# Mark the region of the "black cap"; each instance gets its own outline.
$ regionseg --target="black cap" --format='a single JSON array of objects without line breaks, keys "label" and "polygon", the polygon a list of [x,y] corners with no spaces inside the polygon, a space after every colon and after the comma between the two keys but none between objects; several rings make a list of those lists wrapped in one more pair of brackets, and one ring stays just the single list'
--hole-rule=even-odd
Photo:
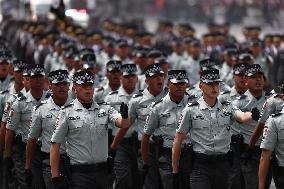
[{"label": "black cap", "polygon": [[90,53],[88,54],[82,54],[80,57],[80,61],[82,62],[83,66],[84,69],[88,69],[90,67],[94,67],[96,63],[96,58],[95,54],[91,53],[93,54]]},{"label": "black cap", "polygon": [[201,71],[210,69],[214,68],[215,69],[219,68],[217,67],[217,63],[210,58],[206,58],[202,59],[199,63],[200,65],[200,69]]},{"label": "black cap", "polygon": [[150,51],[147,55],[148,58],[157,58],[163,56],[163,53],[161,51],[154,49]]},{"label": "black cap", "polygon": [[263,42],[258,39],[252,39],[248,41],[249,46],[260,46],[261,48],[262,43]]},{"label": "black cap", "polygon": [[259,64],[250,64],[246,66],[248,67],[247,68],[245,72],[245,75],[249,77],[254,75],[258,73],[262,73],[262,74],[264,73],[263,70]]},{"label": "black cap", "polygon": [[162,70],[161,66],[158,64],[150,64],[152,65],[148,65],[145,70],[144,73],[146,76],[146,77],[150,77],[155,75],[158,74],[163,74],[164,72]]},{"label": "black cap", "polygon": [[239,53],[238,60],[241,61],[254,61],[254,60],[253,56],[249,53],[241,53],[240,55]]},{"label": "black cap", "polygon": [[221,78],[220,80],[219,70],[215,69],[210,69],[202,71],[200,77],[200,81],[205,83],[216,82],[222,82]]},{"label": "black cap", "polygon": [[137,66],[134,64],[125,64],[121,66],[121,71],[123,76],[130,75],[136,75],[137,73]]},{"label": "black cap", "polygon": [[156,58],[154,61],[155,64],[169,64],[168,60],[166,59],[168,58],[161,56],[163,57]]},{"label": "black cap", "polygon": [[170,70],[168,73],[168,80],[173,83],[175,84],[178,83],[188,83],[188,79],[187,74],[185,70]]},{"label": "black cap", "polygon": [[115,71],[120,71],[121,70],[122,62],[119,60],[112,60],[108,61],[106,65],[107,71],[111,72],[112,71],[117,70]]},{"label": "black cap", "polygon": [[12,56],[10,52],[8,51],[0,51],[0,64],[3,63],[11,63],[12,61]]},{"label": "black cap", "polygon": [[72,80],[73,83],[75,84],[79,84],[79,85],[87,83],[92,83],[93,85],[94,81],[94,74],[92,72],[85,70],[81,70],[75,73],[74,74]]},{"label": "black cap", "polygon": [[13,70],[16,72],[23,72],[23,71],[27,65],[27,64],[24,60],[20,60],[16,59],[17,60],[13,60],[12,65],[13,63]]},{"label": "black cap", "polygon": [[31,76],[35,76],[40,75],[44,76],[45,74],[43,65],[39,64],[32,64],[34,65],[30,65],[29,70],[29,75]]},{"label": "black cap", "polygon": [[128,40],[122,39],[121,39],[117,41],[117,47],[128,47],[129,45],[127,41]]},{"label": "black cap", "polygon": [[58,70],[50,72],[48,78],[50,83],[55,84],[65,82],[69,83],[70,82],[69,75],[68,71],[66,70]]},{"label": "black cap", "polygon": [[233,74],[236,75],[245,75],[245,72],[248,64],[244,63],[239,63],[241,64],[235,64],[233,67]]}]

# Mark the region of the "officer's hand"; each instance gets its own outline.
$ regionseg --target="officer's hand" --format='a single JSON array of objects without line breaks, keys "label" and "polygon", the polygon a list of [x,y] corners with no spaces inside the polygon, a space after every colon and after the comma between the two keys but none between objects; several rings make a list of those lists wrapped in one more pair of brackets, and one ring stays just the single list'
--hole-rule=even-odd
[{"label": "officer's hand", "polygon": [[32,173],[30,169],[25,169],[25,180],[27,188],[32,188]]},{"label": "officer's hand", "polygon": [[144,164],[142,168],[142,175],[143,183],[144,183],[149,170],[149,166],[146,164]]},{"label": "officer's hand", "polygon": [[251,111],[252,115],[252,119],[256,121],[258,121],[260,117],[260,112],[255,106]]},{"label": "officer's hand", "polygon": [[52,180],[53,185],[55,189],[65,189],[66,188],[66,184],[63,177],[61,176],[57,176],[59,177],[53,177]]},{"label": "officer's hand", "polygon": [[173,178],[173,189],[179,189],[179,174],[178,173],[174,173],[172,174]]},{"label": "officer's hand", "polygon": [[121,103],[120,108],[120,113],[123,119],[127,119],[128,117],[128,108],[127,104],[123,103]]}]

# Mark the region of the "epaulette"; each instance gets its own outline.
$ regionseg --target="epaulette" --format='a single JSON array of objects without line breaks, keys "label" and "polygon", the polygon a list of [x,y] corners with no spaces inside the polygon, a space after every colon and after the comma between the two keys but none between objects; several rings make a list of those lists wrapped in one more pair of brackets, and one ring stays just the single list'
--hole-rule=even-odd
[{"label": "epaulette", "polygon": [[155,106],[163,101],[163,99],[162,99],[158,101],[153,103],[152,108],[155,107]]},{"label": "epaulette", "polygon": [[222,95],[230,93],[230,90],[226,90],[224,91],[221,92]]},{"label": "epaulette", "polygon": [[17,95],[17,97],[16,97],[18,101],[21,101],[26,99],[26,97],[22,94],[24,93],[18,92]]},{"label": "epaulette", "polygon": [[224,101],[220,103],[223,105],[229,105],[231,103],[228,101]]},{"label": "epaulette", "polygon": [[245,99],[246,97],[246,95],[244,94],[238,97],[236,97],[236,99],[241,100],[241,99]]},{"label": "epaulette", "polygon": [[279,113],[273,114],[271,114],[271,117],[277,117],[283,114],[280,112]]},{"label": "epaulette", "polygon": [[109,95],[117,94],[119,92],[117,91],[113,91],[109,92]]},{"label": "epaulette", "polygon": [[100,106],[103,105],[109,105],[109,103],[104,101],[100,102],[98,102],[96,103]]},{"label": "epaulette", "polygon": [[189,102],[187,106],[189,107],[193,106],[197,106],[199,103],[196,101],[194,101],[190,103]]},{"label": "epaulette", "polygon": [[136,98],[144,95],[142,94],[144,93],[138,93],[136,94],[135,94],[131,97]]},{"label": "epaulette", "polygon": [[266,91],[268,92],[265,92],[265,96],[268,97],[274,94],[270,91]]},{"label": "epaulette", "polygon": [[196,88],[193,86],[192,86],[188,88],[188,90],[192,90]]},{"label": "epaulette", "polygon": [[45,101],[41,101],[40,104],[39,104],[35,106],[35,110],[36,110],[42,105],[48,103]]},{"label": "epaulette", "polygon": [[1,94],[5,94],[5,93],[9,92],[8,88],[7,90],[1,91]]},{"label": "epaulette", "polygon": [[49,98],[52,94],[52,93],[48,91],[45,96],[45,98]]},{"label": "epaulette", "polygon": [[72,101],[70,104],[66,105],[61,107],[61,109],[65,109],[74,105]]},{"label": "epaulette", "polygon": [[95,92],[99,92],[104,90],[104,88],[102,87],[98,88],[97,88]]}]

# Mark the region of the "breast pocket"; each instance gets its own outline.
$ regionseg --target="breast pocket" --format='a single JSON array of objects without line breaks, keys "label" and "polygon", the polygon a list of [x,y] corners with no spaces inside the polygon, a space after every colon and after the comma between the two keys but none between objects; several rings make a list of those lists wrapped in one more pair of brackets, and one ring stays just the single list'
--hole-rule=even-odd
[{"label": "breast pocket", "polygon": [[102,116],[104,117],[100,117],[97,119],[96,126],[92,129],[96,130],[94,131],[101,134],[103,134],[107,133],[108,127],[108,120],[107,116]]},{"label": "breast pocket", "polygon": [[49,128],[53,129],[55,125],[56,119],[52,118],[43,118],[42,121],[42,127],[46,129],[51,129]]},{"label": "breast pocket", "polygon": [[147,116],[149,113],[149,109],[147,108],[143,108],[145,107],[137,109],[138,118],[143,120],[144,122],[146,120]]},{"label": "breast pocket", "polygon": [[168,135],[173,136],[174,136],[176,131],[177,125],[177,121],[175,117],[171,117],[171,116],[169,117],[161,117],[160,120],[160,125],[161,125],[160,127],[162,131]]},{"label": "breast pocket", "polygon": [[29,122],[31,120],[32,112],[30,111],[25,111],[27,112],[23,112],[21,115],[21,121],[25,122]]},{"label": "breast pocket", "polygon": [[82,120],[70,120],[69,123],[69,131],[71,135],[75,135],[80,136],[82,134],[84,127],[84,121]]}]

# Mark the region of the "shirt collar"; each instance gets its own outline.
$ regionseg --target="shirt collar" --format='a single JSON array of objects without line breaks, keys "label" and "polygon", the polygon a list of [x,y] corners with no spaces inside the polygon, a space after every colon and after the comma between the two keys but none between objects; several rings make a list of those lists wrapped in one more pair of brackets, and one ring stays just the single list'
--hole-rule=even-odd
[{"label": "shirt collar", "polygon": [[210,109],[217,109],[221,110],[222,105],[218,99],[217,100],[217,101],[213,108],[209,106],[208,105],[204,100],[203,95],[197,102],[199,103],[200,107],[201,110]]},{"label": "shirt collar", "polygon": [[[77,98],[73,101],[74,107],[74,109],[77,110],[84,110],[85,109],[82,105],[80,101],[79,103],[79,101]],[[99,106],[94,100],[90,109],[92,110],[95,109],[99,109]]]},{"label": "shirt collar", "polygon": [[30,90],[26,95],[26,99],[27,97],[26,102],[39,102],[43,100],[45,100],[46,92],[47,91],[43,91],[43,93],[39,101],[37,101],[32,95]]},{"label": "shirt collar", "polygon": [[186,103],[187,105],[187,99],[185,94],[184,96],[180,103],[178,104],[177,104],[170,99],[170,97],[169,92],[164,98],[164,100],[165,102],[170,104],[170,106],[175,107],[182,107],[180,106],[185,107]]}]

